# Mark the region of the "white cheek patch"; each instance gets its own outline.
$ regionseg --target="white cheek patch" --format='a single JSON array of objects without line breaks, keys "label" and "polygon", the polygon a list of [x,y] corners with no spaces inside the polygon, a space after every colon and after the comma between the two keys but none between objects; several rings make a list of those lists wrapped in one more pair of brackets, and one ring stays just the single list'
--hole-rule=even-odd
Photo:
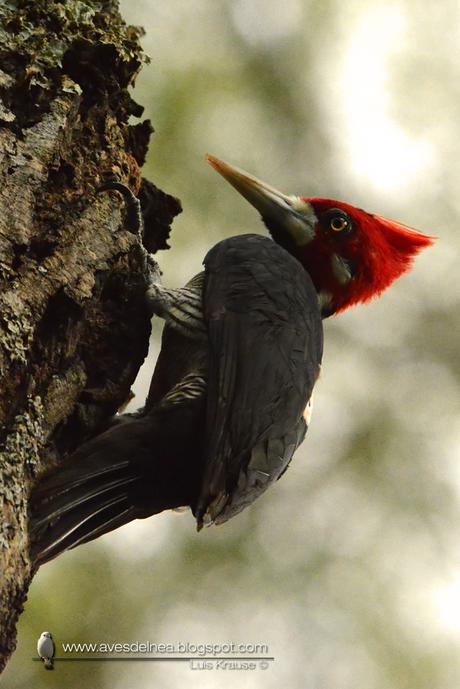
[{"label": "white cheek patch", "polygon": [[352,278],[352,273],[350,267],[346,261],[342,257],[335,253],[331,257],[331,266],[333,274],[339,284],[344,285],[348,283]]},{"label": "white cheek patch", "polygon": [[322,312],[327,311],[332,307],[332,294],[324,290],[321,290],[318,294],[318,298],[320,309]]},{"label": "white cheek patch", "polygon": [[314,234],[311,228],[301,217],[294,215],[288,215],[285,221],[285,228],[294,241],[297,246],[303,246],[308,244],[313,238]]},{"label": "white cheek patch", "polygon": [[307,427],[310,425],[311,418],[313,407],[313,394],[312,394],[304,410],[303,414]]},{"label": "white cheek patch", "polygon": [[303,200],[300,196],[290,195],[288,198],[290,207],[297,212],[306,215],[312,215],[316,217],[313,210],[311,204]]},{"label": "white cheek patch", "polygon": [[311,205],[307,202],[303,201],[300,197],[294,196],[289,196],[289,209],[294,212],[287,217],[286,222],[286,229],[293,238],[297,246],[303,246],[307,244],[314,238],[315,234],[314,229],[317,223],[317,218]]}]

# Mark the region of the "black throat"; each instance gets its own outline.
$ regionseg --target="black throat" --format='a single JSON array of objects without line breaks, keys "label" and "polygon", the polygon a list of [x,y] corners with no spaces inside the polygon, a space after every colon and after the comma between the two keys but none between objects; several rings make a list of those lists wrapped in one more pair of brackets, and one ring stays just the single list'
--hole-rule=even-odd
[{"label": "black throat", "polygon": [[280,223],[275,220],[267,218],[262,216],[262,220],[269,232],[275,242],[281,246],[293,256],[299,259],[296,244],[292,237],[287,233],[285,228]]}]

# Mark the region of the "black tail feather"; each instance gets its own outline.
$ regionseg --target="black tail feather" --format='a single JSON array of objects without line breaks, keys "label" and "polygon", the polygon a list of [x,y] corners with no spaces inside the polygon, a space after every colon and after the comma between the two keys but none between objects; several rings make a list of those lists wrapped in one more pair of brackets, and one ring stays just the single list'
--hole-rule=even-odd
[{"label": "black tail feather", "polygon": [[80,509],[85,510],[84,504],[88,502],[93,502],[106,494],[117,494],[117,489],[121,489],[139,479],[135,476],[128,476],[122,475],[122,476],[100,485],[93,486],[93,482],[89,482],[84,489],[80,485],[80,490],[73,490],[73,495],[66,491],[62,493],[58,493],[55,498],[44,500],[41,505],[35,501],[33,508],[38,516],[36,516],[33,523],[32,532],[37,531],[50,522],[62,517],[69,512],[74,512]]},{"label": "black tail feather", "polygon": [[[99,472],[94,471],[65,486],[66,470],[58,472],[61,485],[57,485],[56,476],[50,476],[50,487],[45,479],[31,502],[31,522],[30,533],[32,544],[32,558],[37,564],[41,564],[57,555],[64,550],[75,547],[81,542],[88,541],[116,526],[105,528],[108,521],[115,522],[118,527],[136,517],[131,492],[133,486],[140,481],[140,477],[132,474],[128,464],[121,463],[114,466],[112,471],[106,470]],[[74,467],[69,467],[70,472],[74,473]]]},{"label": "black tail feather", "polygon": [[30,525],[31,557],[36,564],[41,564],[55,557],[64,550],[74,547],[84,541],[88,541],[115,526],[107,527],[108,522],[115,523],[119,526],[135,518],[136,487],[141,483],[140,465],[133,461],[132,453],[136,454],[138,450],[136,443],[128,442],[133,433],[126,435],[126,426],[130,424],[135,438],[137,428],[140,444],[144,440],[146,426],[137,420],[113,428],[85,444],[55,471],[44,477],[33,491],[30,500]]},{"label": "black tail feather", "polygon": [[[46,477],[46,480],[41,482],[34,490],[31,501],[32,505],[36,505],[50,497],[67,493],[80,486],[89,482],[94,479],[103,479],[105,474],[113,474],[116,470],[124,469],[130,465],[128,460],[105,466],[94,466],[87,471],[78,460],[78,456],[81,452],[74,454],[72,462],[65,467],[65,471],[57,472]],[[87,455],[85,464],[97,463],[97,457],[95,452]]]},{"label": "black tail feather", "polygon": [[91,528],[86,530],[78,539],[73,542],[71,549],[81,544],[86,543],[125,524],[130,522],[135,516],[133,507],[129,505],[123,509],[121,503],[116,505],[116,509],[111,510],[107,507],[104,511],[103,517],[103,521],[101,517],[96,523],[90,525]]},{"label": "black tail feather", "polygon": [[194,504],[199,480],[197,465],[200,450],[190,441],[201,417],[202,400],[192,399],[182,404],[156,410],[147,416],[128,420],[122,424],[114,426],[81,447],[62,465],[41,480],[33,490],[29,501],[30,509],[29,535],[32,561],[38,566],[67,550],[89,541],[136,518],[143,518],[167,509]]},{"label": "black tail feather", "polygon": [[[129,504],[126,497],[120,496],[107,501],[96,508],[90,513],[78,516],[74,513],[70,513],[49,527],[40,540],[38,548],[31,550],[35,565],[41,565],[55,557],[65,550],[73,548],[83,542],[87,542],[116,527],[113,525],[105,529],[103,527],[108,525],[109,521],[113,523],[116,518],[116,526],[120,526],[132,520],[134,516],[133,509]],[[106,514],[111,515],[109,520]]]}]

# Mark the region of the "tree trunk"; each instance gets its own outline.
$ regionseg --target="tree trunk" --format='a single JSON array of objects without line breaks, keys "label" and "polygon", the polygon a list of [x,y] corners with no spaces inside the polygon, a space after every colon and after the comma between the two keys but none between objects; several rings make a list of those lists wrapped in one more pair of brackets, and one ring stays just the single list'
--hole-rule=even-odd
[{"label": "tree trunk", "polygon": [[[128,184],[136,194],[141,186],[139,166],[143,163],[151,130],[148,120],[133,127],[127,124],[130,115],[141,116],[142,110],[127,93],[144,59],[138,41],[141,30],[126,26],[120,18],[116,0],[10,0],[0,4],[0,508],[0,669],[4,665],[17,643],[15,628],[33,573],[28,552],[27,497],[38,476],[100,429],[129,396],[131,385],[148,351],[150,321],[144,298],[146,283],[137,237],[123,227],[122,201],[114,192],[94,196],[95,188],[110,176]],[[166,247],[170,221],[181,209],[177,201],[145,182],[140,196],[149,204],[145,243],[151,251]]]}]

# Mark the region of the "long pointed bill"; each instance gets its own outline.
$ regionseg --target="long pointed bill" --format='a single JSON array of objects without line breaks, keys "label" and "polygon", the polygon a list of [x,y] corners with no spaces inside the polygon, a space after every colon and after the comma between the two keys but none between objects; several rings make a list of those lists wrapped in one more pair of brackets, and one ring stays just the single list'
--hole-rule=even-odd
[{"label": "long pointed bill", "polygon": [[286,195],[242,170],[216,158],[211,155],[206,155],[207,162],[233,186],[248,202],[258,210],[267,225],[276,224],[278,230],[290,235],[298,247],[310,242],[315,236],[315,227],[317,220],[312,205],[299,197]]}]

